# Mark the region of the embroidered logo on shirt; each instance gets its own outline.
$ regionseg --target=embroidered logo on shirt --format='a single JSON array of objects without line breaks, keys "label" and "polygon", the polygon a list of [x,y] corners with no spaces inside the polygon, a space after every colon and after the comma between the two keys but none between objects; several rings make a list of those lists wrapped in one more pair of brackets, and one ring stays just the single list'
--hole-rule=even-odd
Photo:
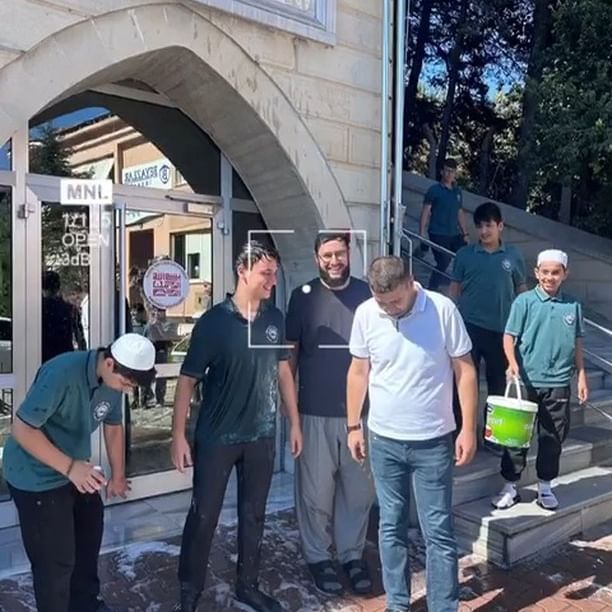
[{"label": "embroidered logo on shirt", "polygon": [[102,401],[95,406],[94,411],[94,418],[98,421],[103,420],[108,413],[110,409],[110,403],[106,401]]},{"label": "embroidered logo on shirt", "polygon": [[564,323],[569,326],[573,326],[575,322],[576,318],[574,314],[568,314],[563,317],[563,319]]},{"label": "embroidered logo on shirt", "polygon": [[504,259],[501,263],[503,269],[508,272],[511,271],[512,267],[512,264],[510,260],[508,259]]},{"label": "embroidered logo on shirt", "polygon": [[265,335],[268,341],[274,343],[278,342],[279,336],[279,332],[278,328],[274,325],[270,325],[266,328],[265,333]]}]

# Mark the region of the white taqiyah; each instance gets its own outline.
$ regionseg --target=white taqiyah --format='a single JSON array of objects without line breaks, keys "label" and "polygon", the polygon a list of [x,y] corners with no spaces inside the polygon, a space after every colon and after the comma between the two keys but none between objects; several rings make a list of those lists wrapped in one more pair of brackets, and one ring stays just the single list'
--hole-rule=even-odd
[{"label": "white taqiyah", "polygon": [[537,260],[537,264],[538,268],[542,263],[561,263],[566,269],[568,264],[568,257],[567,253],[557,249],[550,249],[542,251],[538,255]]},{"label": "white taqiyah", "polygon": [[111,346],[110,350],[112,355],[117,362],[126,368],[137,371],[150,371],[154,366],[155,362],[156,352],[153,344],[150,340],[139,334],[133,333],[128,333],[119,337]]}]

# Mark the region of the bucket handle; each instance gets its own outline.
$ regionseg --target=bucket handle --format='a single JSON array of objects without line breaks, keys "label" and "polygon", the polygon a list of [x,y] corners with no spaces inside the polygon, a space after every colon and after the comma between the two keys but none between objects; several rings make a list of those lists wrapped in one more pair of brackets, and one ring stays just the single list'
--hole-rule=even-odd
[{"label": "bucket handle", "polygon": [[516,397],[520,405],[522,402],[522,396],[520,380],[518,377],[513,377],[509,380],[508,380],[504,395],[504,397],[508,398],[512,386],[514,386]]}]

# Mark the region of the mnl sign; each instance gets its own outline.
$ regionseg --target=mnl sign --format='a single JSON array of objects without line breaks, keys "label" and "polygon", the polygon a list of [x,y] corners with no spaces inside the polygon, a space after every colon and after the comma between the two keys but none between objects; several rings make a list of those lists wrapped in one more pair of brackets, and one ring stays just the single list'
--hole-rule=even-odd
[{"label": "mnl sign", "polygon": [[122,183],[126,185],[131,185],[143,187],[163,188],[168,189],[172,187],[172,183],[173,167],[166,158],[149,163],[129,167],[122,169]]},{"label": "mnl sign", "polygon": [[62,178],[60,181],[60,204],[65,205],[107,205],[113,203],[113,182],[109,179],[82,179]]},{"label": "mnl sign", "polygon": [[189,291],[189,280],[184,268],[174,261],[168,260],[162,260],[154,263],[149,267],[145,273],[143,280],[143,291],[146,298],[152,305],[159,309],[164,310],[171,308],[180,304],[187,298]]}]

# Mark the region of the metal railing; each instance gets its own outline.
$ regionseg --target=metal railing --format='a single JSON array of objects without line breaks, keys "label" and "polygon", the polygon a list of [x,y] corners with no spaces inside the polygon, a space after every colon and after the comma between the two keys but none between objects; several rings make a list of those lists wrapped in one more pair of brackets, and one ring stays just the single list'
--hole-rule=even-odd
[{"label": "metal railing", "polygon": [[[455,253],[448,249],[413,231],[403,228],[401,233],[400,250],[401,256],[408,259],[410,271],[412,274],[412,263],[414,259],[431,270],[451,281],[452,277],[448,272],[438,270],[436,264],[424,258],[426,253],[418,254],[419,249],[413,248],[415,241],[419,245],[427,245],[430,249],[444,253],[451,257],[451,261],[455,257]],[[405,241],[408,241],[409,247],[407,250],[404,246]]]},{"label": "metal railing", "polygon": [[[403,228],[401,234],[401,241],[402,245],[401,252],[402,256],[408,258],[411,274],[412,272],[412,261],[415,260],[448,279],[452,281],[452,276],[445,271],[443,272],[437,269],[436,265],[427,260],[421,255],[417,254],[418,249],[413,248],[414,243],[428,245],[431,249],[444,253],[451,258],[451,262],[455,258],[456,253],[407,228]],[[590,360],[593,364],[597,365],[604,370],[612,373],[612,362],[604,356],[597,353],[587,348],[583,348],[584,353]],[[587,317],[583,317],[583,321],[588,327],[612,338],[612,330],[598,323]],[[408,249],[403,248],[403,243],[407,240],[410,245]],[[603,412],[596,407],[589,404],[588,405],[599,412]],[[604,413],[607,416],[612,419],[608,414]]]}]

